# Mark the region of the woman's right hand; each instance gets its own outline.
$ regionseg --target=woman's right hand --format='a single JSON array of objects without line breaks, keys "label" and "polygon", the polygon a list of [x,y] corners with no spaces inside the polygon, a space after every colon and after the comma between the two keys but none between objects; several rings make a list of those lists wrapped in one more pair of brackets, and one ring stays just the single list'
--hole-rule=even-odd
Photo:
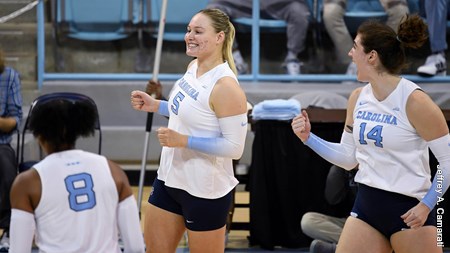
[{"label": "woman's right hand", "polygon": [[291,124],[293,131],[299,139],[303,142],[307,141],[309,137],[311,129],[311,125],[309,120],[308,115],[304,109],[301,113],[294,118]]},{"label": "woman's right hand", "polygon": [[159,104],[159,100],[155,99],[145,92],[139,90],[135,90],[131,92],[131,106],[136,110],[144,111],[149,112],[155,112],[158,110]]}]

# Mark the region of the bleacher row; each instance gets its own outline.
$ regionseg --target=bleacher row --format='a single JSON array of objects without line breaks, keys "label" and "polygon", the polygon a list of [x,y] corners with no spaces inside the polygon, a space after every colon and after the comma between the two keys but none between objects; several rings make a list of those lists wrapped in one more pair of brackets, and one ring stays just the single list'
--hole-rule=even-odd
[{"label": "bleacher row", "polygon": [[[135,33],[147,33],[154,37],[157,36],[158,28],[163,0],[52,0],[51,5],[51,16],[56,41],[59,36],[67,36],[74,39],[94,41],[108,41],[124,39]],[[253,0],[253,18],[240,18],[232,20],[237,27],[246,27],[251,33],[251,73],[239,76],[240,81],[272,81],[331,82],[354,81],[356,76],[340,74],[304,74],[296,76],[281,74],[260,74],[260,34],[263,28],[265,32],[282,32],[286,25],[285,21],[277,20],[260,19],[259,0]],[[45,71],[45,38],[44,34],[45,14],[44,0],[40,0],[37,9],[38,36],[37,40],[38,58],[37,74],[38,78],[38,85],[40,89],[45,80],[149,80],[149,74],[133,73],[50,73]],[[168,0],[167,4],[164,35],[162,39],[170,41],[183,41],[186,27],[191,17],[198,11],[206,7],[210,0]],[[349,0],[347,4],[347,11],[345,19],[351,32],[364,20],[371,18],[387,19],[386,14],[380,4],[379,0]],[[311,23],[316,27],[322,25],[321,11],[324,0],[307,0],[311,11]],[[431,78],[425,78],[414,75],[404,75],[415,82],[450,82],[450,78],[446,76],[438,76]],[[177,80],[182,73],[159,73],[158,80]],[[411,13],[419,12],[419,0],[408,0],[409,8]]]}]

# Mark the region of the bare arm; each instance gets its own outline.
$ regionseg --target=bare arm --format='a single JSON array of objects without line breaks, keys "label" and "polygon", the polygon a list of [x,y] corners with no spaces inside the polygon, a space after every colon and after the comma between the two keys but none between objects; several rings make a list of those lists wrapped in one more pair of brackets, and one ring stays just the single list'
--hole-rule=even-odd
[{"label": "bare arm", "polygon": [[431,99],[427,94],[420,90],[415,90],[410,96],[408,100],[406,108],[407,112],[408,118],[413,126],[417,131],[420,136],[426,141],[430,141],[443,136],[449,133],[449,130],[444,116],[441,110]]},{"label": "bare arm", "polygon": [[[409,97],[407,102],[406,109],[409,121],[414,127],[419,135],[428,143],[429,147],[438,160],[442,175],[447,175],[450,171],[450,164],[449,145],[450,141],[449,132],[445,118],[441,110],[431,99],[427,94],[420,90],[415,90]],[[412,228],[417,228],[422,226],[426,220],[430,212],[449,187],[449,180],[445,177],[440,178],[436,175],[430,188],[424,198],[415,206],[401,216],[405,223]]]},{"label": "bare arm", "polygon": [[335,143],[326,141],[311,133],[311,124],[305,110],[300,114],[294,118],[291,124],[294,132],[301,141],[312,149],[323,158],[331,163],[348,170],[353,169],[357,164],[355,153],[356,148],[352,134],[353,122],[353,111],[360,92],[360,88],[358,88],[350,95],[347,112],[345,128],[342,135],[340,143]]},{"label": "bare arm", "polygon": [[139,253],[144,252],[145,245],[144,242],[140,225],[139,216],[139,211],[137,207],[137,203],[128,180],[128,178],[125,173],[119,165],[109,160],[108,163],[119,194],[119,201],[117,209],[117,220],[120,234],[124,244],[124,252],[133,252]]},{"label": "bare arm", "polygon": [[190,136],[181,134],[168,128],[163,128],[158,129],[158,137],[161,145],[169,147],[185,147],[209,154],[236,159],[240,158],[242,154],[247,130],[247,103],[245,94],[235,79],[228,77],[222,77],[216,84],[210,96],[210,108],[214,111],[219,123],[222,136],[215,138],[204,138],[197,136]]},{"label": "bare arm", "polygon": [[17,123],[14,117],[0,117],[0,131],[5,133],[9,133],[10,132],[16,127]]},{"label": "bare arm", "polygon": [[34,213],[34,209],[36,208],[40,200],[42,187],[41,182],[39,175],[35,169],[30,169],[30,170],[20,173],[16,178],[13,183],[10,194],[11,204],[11,208],[19,209],[27,212]]},{"label": "bare arm", "polygon": [[350,95],[348,101],[346,115],[345,126],[345,130],[348,132],[353,132],[353,126],[354,122],[353,117],[353,112],[356,105],[357,100],[361,92],[361,89],[363,88],[356,88]]},{"label": "bare arm", "polygon": [[11,212],[10,235],[10,252],[31,252],[32,244],[33,239],[36,227],[34,216],[34,210],[39,203],[41,192],[41,184],[39,174],[33,169],[23,172],[17,176],[12,186],[10,194],[11,204],[12,209]]},{"label": "bare arm", "polygon": [[220,118],[242,114],[247,112],[247,102],[246,97],[244,92],[234,78],[228,77],[224,77],[218,80],[211,94],[210,99],[210,104],[211,108],[215,113],[218,118]]},{"label": "bare arm", "polygon": [[120,202],[128,197],[133,194],[128,178],[125,173],[119,165],[112,161],[108,160],[108,162],[111,172],[113,178],[116,184],[117,189],[119,196],[119,202]]}]

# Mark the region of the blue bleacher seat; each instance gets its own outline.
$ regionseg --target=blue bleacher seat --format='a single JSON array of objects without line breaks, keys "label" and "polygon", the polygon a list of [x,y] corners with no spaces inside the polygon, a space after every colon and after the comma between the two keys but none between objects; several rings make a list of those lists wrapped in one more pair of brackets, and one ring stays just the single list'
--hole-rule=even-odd
[{"label": "blue bleacher seat", "polygon": [[[240,18],[236,18],[232,20],[235,25],[237,30],[247,32],[252,31],[252,49],[251,55],[252,61],[251,74],[255,76],[259,75],[259,63],[260,59],[259,55],[260,45],[259,33],[261,32],[278,33],[286,31],[287,23],[283,20],[269,19],[260,17],[259,12],[255,11],[255,7],[252,12],[252,17],[246,18],[244,17]],[[318,7],[317,0],[307,0],[310,9],[311,15],[311,20],[313,24],[316,17],[316,12],[314,7]],[[259,0],[253,0],[253,6],[260,6]],[[256,22],[258,31],[254,31],[255,28],[254,25]]]},{"label": "blue bleacher seat", "polygon": [[[285,32],[286,30],[287,23],[283,20],[270,19],[266,18],[261,18],[261,16],[258,23],[261,32]],[[250,29],[253,23],[253,17],[246,18],[244,17],[239,17],[241,18],[237,18],[233,19],[233,22],[236,26],[238,30],[243,31],[250,31]],[[314,1],[319,1],[317,0],[307,0],[310,9],[311,15],[311,20],[315,19],[314,18],[313,12]]]},{"label": "blue bleacher seat", "polygon": [[[348,28],[351,33],[355,33],[360,24],[364,21],[368,19],[378,19],[384,21],[386,21],[388,17],[386,13],[379,0],[347,0],[347,11],[344,17]],[[407,0],[410,13],[419,13],[419,0]]]},{"label": "blue bleacher seat", "polygon": [[[169,0],[167,3],[166,17],[164,31],[164,40],[173,41],[184,41],[184,37],[186,33],[186,28],[193,16],[199,11],[205,8],[209,2],[209,0]],[[150,27],[150,31],[155,38],[158,33],[158,26],[161,15],[162,0],[148,0],[144,2],[144,8],[143,19],[146,26]]]},{"label": "blue bleacher seat", "polygon": [[[285,32],[286,30],[287,23],[283,20],[267,19],[260,19],[259,22],[259,26],[261,31],[264,32]],[[251,25],[252,27],[253,19],[251,18],[247,18],[241,17],[243,18],[236,18],[232,20],[238,30],[242,32],[245,31],[250,31]]]},{"label": "blue bleacher seat", "polygon": [[381,5],[379,0],[347,0],[347,10],[345,14],[344,19],[347,25],[348,30],[352,33],[355,33],[361,23],[368,19],[378,19],[383,21],[387,21],[387,15],[384,10],[384,9]]},{"label": "blue bleacher seat", "polygon": [[69,37],[82,40],[105,41],[109,41],[121,39],[128,37],[134,30],[134,25],[138,22],[139,14],[139,10],[135,8],[138,4],[138,0],[55,0],[52,7],[54,12],[54,28],[56,29],[57,35],[61,32]]}]

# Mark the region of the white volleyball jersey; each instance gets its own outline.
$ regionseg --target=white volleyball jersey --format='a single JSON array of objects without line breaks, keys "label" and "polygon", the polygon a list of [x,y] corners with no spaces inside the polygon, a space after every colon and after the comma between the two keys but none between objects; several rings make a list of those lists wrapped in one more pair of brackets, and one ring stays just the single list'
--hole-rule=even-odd
[{"label": "white volleyball jersey", "polygon": [[[160,166],[158,172],[158,179],[164,181],[166,186],[185,190],[190,194],[197,197],[212,199],[218,198],[224,196],[236,186],[238,182],[234,176],[231,158],[220,157],[204,153],[188,148],[175,148],[163,147],[161,157]],[[210,95],[217,81],[221,78],[228,76],[237,80],[235,75],[226,62],[217,66],[201,76],[197,79],[197,61],[189,67],[189,68],[183,77],[175,83],[168,101],[169,110],[170,114],[168,126],[169,128],[182,134],[198,137],[221,137],[221,131],[217,117],[210,107],[209,101]]]},{"label": "white volleyball jersey", "polygon": [[118,203],[118,192],[105,157],[80,150],[70,150],[51,154],[34,166],[39,174],[42,185],[42,192],[40,201],[35,210],[35,217],[37,228],[35,240],[40,252],[51,253],[80,253],[92,253],[107,252],[116,253],[121,252],[118,243],[117,207]]},{"label": "white volleyball jersey", "polygon": [[359,170],[356,176],[355,181],[377,188],[417,198],[419,201],[423,198],[431,185],[430,178],[429,156],[427,143],[420,137],[408,119],[406,112],[407,99],[414,90],[421,88],[410,81],[402,78],[395,90],[384,101],[379,101],[374,97],[370,83],[363,88],[355,105],[353,118],[354,118],[353,134],[356,146],[356,158],[359,163]]}]

